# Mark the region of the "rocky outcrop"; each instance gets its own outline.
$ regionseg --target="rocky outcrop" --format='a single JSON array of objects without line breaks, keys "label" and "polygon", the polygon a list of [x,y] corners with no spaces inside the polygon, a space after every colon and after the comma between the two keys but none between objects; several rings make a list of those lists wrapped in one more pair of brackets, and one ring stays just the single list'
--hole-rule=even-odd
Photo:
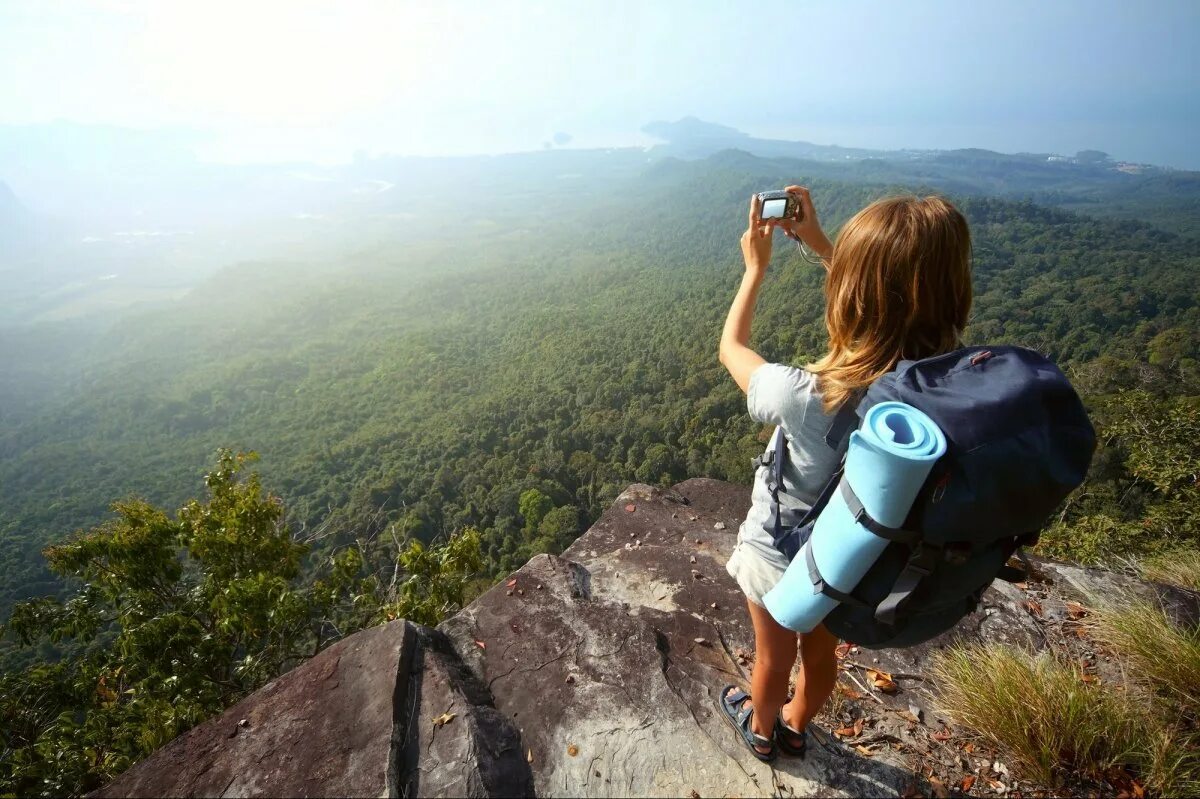
[{"label": "rocky outcrop", "polygon": [[[967,754],[952,741],[952,727],[937,717],[922,669],[930,652],[954,640],[989,640],[1041,648],[1079,613],[1077,602],[1098,591],[1152,592],[1148,585],[1102,572],[1038,560],[1038,580],[1022,587],[997,582],[978,610],[947,635],[914,649],[876,652],[843,650],[843,692],[820,721],[826,730],[871,719],[845,740],[818,729],[807,757],[763,764],[749,755],[717,712],[716,695],[725,683],[747,683],[753,660],[753,635],[743,597],[723,568],[749,503],[747,488],[696,478],[664,491],[634,484],[562,557],[539,555],[435,630],[400,621],[353,635],[150,756],[97,794],[102,796],[145,795],[601,796],[718,795],[871,796],[937,792],[958,774],[995,767],[989,753]],[[871,670],[889,674],[896,690],[882,694],[871,685]],[[1177,603],[1177,613],[1194,613],[1194,607]],[[989,792],[982,780],[972,795]]]}]

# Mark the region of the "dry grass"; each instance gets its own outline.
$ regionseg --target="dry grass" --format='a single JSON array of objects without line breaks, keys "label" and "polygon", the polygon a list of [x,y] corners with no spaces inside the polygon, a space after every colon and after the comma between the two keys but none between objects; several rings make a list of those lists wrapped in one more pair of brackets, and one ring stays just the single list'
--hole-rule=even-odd
[{"label": "dry grass", "polygon": [[1200,551],[1192,550],[1185,550],[1147,558],[1140,563],[1140,571],[1146,579],[1200,592]]},{"label": "dry grass", "polygon": [[1163,795],[1200,795],[1200,630],[1186,630],[1175,625],[1160,608],[1144,602],[1131,602],[1094,610],[1095,638],[1109,647],[1120,660],[1129,684],[1125,689],[1085,683],[1079,670],[1044,653],[1036,656],[1006,647],[991,645],[946,650],[935,659],[933,673],[940,690],[940,707],[951,719],[972,730],[1004,752],[1026,777],[1053,786],[1071,772],[1098,780],[1112,767],[1130,767],[1146,787]]},{"label": "dry grass", "polygon": [[1000,749],[1024,776],[1049,786],[1057,785],[1065,773],[1079,773],[1096,779],[1107,769],[1137,760],[1141,719],[1124,694],[1100,690],[1081,681],[1079,671],[1045,654],[1036,656],[1007,647],[988,645],[949,649],[938,655],[933,664],[932,675],[940,689],[940,709],[957,723],[971,729]]}]

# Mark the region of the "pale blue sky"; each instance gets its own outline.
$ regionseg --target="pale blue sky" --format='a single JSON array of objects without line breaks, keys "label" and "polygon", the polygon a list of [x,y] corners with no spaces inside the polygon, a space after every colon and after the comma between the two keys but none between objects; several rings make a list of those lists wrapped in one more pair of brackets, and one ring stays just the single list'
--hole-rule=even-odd
[{"label": "pale blue sky", "polygon": [[178,126],[217,134],[206,156],[237,160],[305,157],[341,161],[357,146],[377,152],[441,154],[536,149],[557,130],[573,134],[572,147],[647,141],[637,130],[647,121],[693,115],[760,135],[853,146],[942,148],[976,146],[1007,151],[1064,152],[1093,147],[1126,159],[1200,169],[1196,130],[1200,115],[1200,1],[1165,2],[853,2],[689,2],[549,0],[542,2],[311,2],[83,0],[0,0],[0,124],[40,123],[57,119],[147,128]]}]

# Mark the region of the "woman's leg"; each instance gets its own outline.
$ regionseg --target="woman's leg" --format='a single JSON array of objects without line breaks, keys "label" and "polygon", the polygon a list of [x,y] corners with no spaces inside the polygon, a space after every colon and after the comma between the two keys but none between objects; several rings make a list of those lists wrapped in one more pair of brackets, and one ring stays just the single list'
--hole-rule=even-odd
[{"label": "woman's leg", "polygon": [[765,609],[751,601],[747,601],[755,633],[755,656],[751,684],[752,701],[747,703],[755,708],[750,727],[756,733],[768,738],[772,736],[776,716],[786,700],[791,671],[795,663],[797,654],[797,633],[780,626]]},{"label": "woman's leg", "polygon": [[839,640],[819,624],[812,632],[799,635],[801,669],[797,678],[795,696],[782,710],[785,723],[797,730],[803,730],[825,703],[833,691],[837,677],[837,661],[835,651]]}]

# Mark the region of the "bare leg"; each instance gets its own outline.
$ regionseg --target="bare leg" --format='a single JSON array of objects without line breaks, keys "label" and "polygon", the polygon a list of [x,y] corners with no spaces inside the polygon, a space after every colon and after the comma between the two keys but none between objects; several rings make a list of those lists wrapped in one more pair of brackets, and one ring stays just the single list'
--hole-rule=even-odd
[{"label": "bare leg", "polygon": [[835,651],[839,640],[819,624],[812,632],[799,635],[801,659],[801,669],[797,678],[795,696],[782,710],[784,722],[795,729],[802,731],[826,702],[834,689],[837,677],[837,663]]},{"label": "bare leg", "polygon": [[797,657],[797,634],[783,627],[763,608],[751,601],[747,600],[755,632],[755,657],[751,683],[751,700],[745,705],[754,707],[755,711],[751,719],[751,728],[756,734],[771,738],[776,716],[786,700],[790,674]]}]

